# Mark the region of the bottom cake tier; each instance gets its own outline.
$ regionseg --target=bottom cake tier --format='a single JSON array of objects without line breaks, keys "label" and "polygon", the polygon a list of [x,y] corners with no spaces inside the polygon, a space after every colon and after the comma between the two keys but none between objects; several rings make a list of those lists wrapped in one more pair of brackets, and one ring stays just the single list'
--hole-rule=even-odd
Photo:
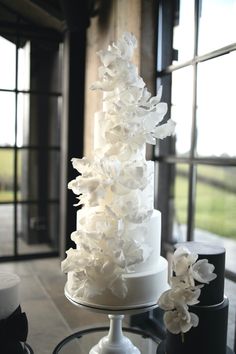
[{"label": "bottom cake tier", "polygon": [[88,298],[85,296],[76,296],[76,290],[79,286],[75,273],[71,272],[68,273],[68,280],[66,286],[66,291],[73,300],[82,304],[85,305],[98,308],[121,309],[126,309],[144,307],[155,305],[160,295],[169,288],[168,281],[168,263],[165,258],[161,257],[155,270],[151,272],[139,273],[128,273],[124,276],[128,290],[128,292],[125,298],[121,298],[116,296],[108,289],[101,294]]},{"label": "bottom cake tier", "polygon": [[209,306],[191,306],[190,311],[198,315],[199,319],[199,323],[197,327],[193,328],[188,332],[182,335],[178,333],[178,335],[167,332],[167,336],[165,342],[165,354],[227,354],[227,331],[228,309],[229,302],[226,297],[223,302],[217,305]]}]

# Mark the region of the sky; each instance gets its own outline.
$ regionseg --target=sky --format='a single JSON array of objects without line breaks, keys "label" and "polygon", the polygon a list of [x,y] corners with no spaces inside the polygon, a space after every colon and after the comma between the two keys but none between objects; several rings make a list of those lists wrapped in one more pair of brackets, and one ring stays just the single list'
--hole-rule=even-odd
[{"label": "sky", "polygon": [[[15,119],[15,93],[9,92],[0,92],[0,145],[14,145]],[[16,55],[16,48],[14,44],[2,37],[0,37],[0,87],[6,89],[15,89]],[[29,89],[29,48],[27,43],[25,48],[18,51],[19,60],[18,75],[18,89]],[[17,140],[18,146],[22,146],[23,126],[23,116],[27,108],[25,103],[27,102],[25,95],[19,94],[18,97],[18,117],[17,121],[18,125],[18,129]]]},{"label": "sky", "polygon": [[[236,123],[236,109],[235,105],[236,99],[236,52],[231,53],[212,60],[203,62],[198,65],[197,94],[197,154],[200,156],[219,156],[226,154],[229,156],[236,156],[236,145],[235,141]],[[213,51],[236,42],[236,0],[202,0],[202,6],[200,20],[198,53],[201,55],[205,53]],[[190,67],[173,73],[172,82],[172,107],[171,111],[172,119],[176,120],[176,136],[177,138],[176,147],[179,154],[186,154],[190,148],[191,120],[192,115],[193,89],[192,79],[193,75],[192,68]],[[174,35],[174,43],[173,45],[175,49],[182,48],[179,52],[179,61],[187,61],[191,56],[193,52],[194,25],[194,0],[181,0],[180,17],[180,25],[175,28]]]}]

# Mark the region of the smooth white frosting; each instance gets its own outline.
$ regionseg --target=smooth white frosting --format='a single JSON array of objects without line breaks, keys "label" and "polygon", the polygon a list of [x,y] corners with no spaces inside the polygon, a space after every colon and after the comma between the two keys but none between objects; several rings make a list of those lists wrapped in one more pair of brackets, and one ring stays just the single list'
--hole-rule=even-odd
[{"label": "smooth white frosting", "polygon": [[147,233],[145,239],[146,244],[149,250],[147,259],[141,263],[134,265],[134,272],[142,273],[143,272],[149,272],[153,270],[154,269],[158,269],[157,265],[159,261],[160,257],[161,235],[161,215],[160,211],[156,210],[154,210],[152,215],[149,221],[144,222],[143,225],[147,227]]},{"label": "smooth white frosting", "polygon": [[0,320],[9,317],[16,309],[19,306],[20,302],[20,280],[19,276],[13,273],[4,272],[0,272]]}]

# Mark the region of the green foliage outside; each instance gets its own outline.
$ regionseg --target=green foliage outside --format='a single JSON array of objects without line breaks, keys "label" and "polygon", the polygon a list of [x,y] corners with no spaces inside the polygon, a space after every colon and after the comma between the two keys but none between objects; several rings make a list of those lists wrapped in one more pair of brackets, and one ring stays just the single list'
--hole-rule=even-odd
[{"label": "green foliage outside", "polygon": [[[198,166],[198,176],[207,177],[207,182],[202,181],[201,179],[197,182],[196,197],[195,227],[202,229],[221,236],[232,238],[236,238],[236,179],[234,175],[236,172],[235,168],[230,168],[206,166]],[[176,179],[175,188],[175,206],[178,222],[181,224],[186,224],[187,218],[187,210],[188,188],[187,176],[178,175]],[[186,167],[182,167],[178,170],[181,172],[187,172]],[[221,183],[222,185],[220,189],[215,183]]]},{"label": "green foliage outside", "polygon": [[[3,149],[1,150],[0,151],[0,201],[2,202],[6,202],[13,201],[14,196],[13,193],[13,187],[14,181],[13,181],[14,159],[14,149]],[[21,156],[19,152],[18,154],[18,180],[20,180],[21,166]],[[19,192],[18,195],[19,197]]]}]

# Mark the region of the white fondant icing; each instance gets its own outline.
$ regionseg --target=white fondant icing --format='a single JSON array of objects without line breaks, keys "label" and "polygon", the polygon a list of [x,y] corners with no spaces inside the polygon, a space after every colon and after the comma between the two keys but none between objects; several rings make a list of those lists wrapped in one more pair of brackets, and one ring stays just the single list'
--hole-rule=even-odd
[{"label": "white fondant icing", "polygon": [[[134,265],[134,271],[137,272],[144,272],[149,271],[156,268],[159,261],[160,256],[161,234],[161,214],[158,210],[154,210],[152,215],[149,221],[148,221],[142,224],[147,225],[147,234],[145,238],[145,241],[148,247],[151,251],[148,257],[144,262]],[[167,282],[167,277],[166,280]]]},{"label": "white fondant icing", "polygon": [[157,261],[156,268],[149,272],[137,273],[132,273],[124,275],[128,290],[126,297],[122,299],[116,296],[107,288],[101,295],[96,295],[91,298],[86,296],[80,297],[74,295],[74,290],[78,281],[72,272],[68,272],[68,279],[66,287],[68,292],[73,298],[76,301],[82,304],[95,307],[102,308],[108,307],[112,309],[141,307],[155,305],[160,295],[169,288],[167,281],[168,265],[167,260],[161,256],[158,263]]},{"label": "white fondant icing", "polygon": [[16,309],[19,306],[20,302],[20,280],[19,276],[13,273],[4,272],[0,272],[0,320],[9,317]]}]

